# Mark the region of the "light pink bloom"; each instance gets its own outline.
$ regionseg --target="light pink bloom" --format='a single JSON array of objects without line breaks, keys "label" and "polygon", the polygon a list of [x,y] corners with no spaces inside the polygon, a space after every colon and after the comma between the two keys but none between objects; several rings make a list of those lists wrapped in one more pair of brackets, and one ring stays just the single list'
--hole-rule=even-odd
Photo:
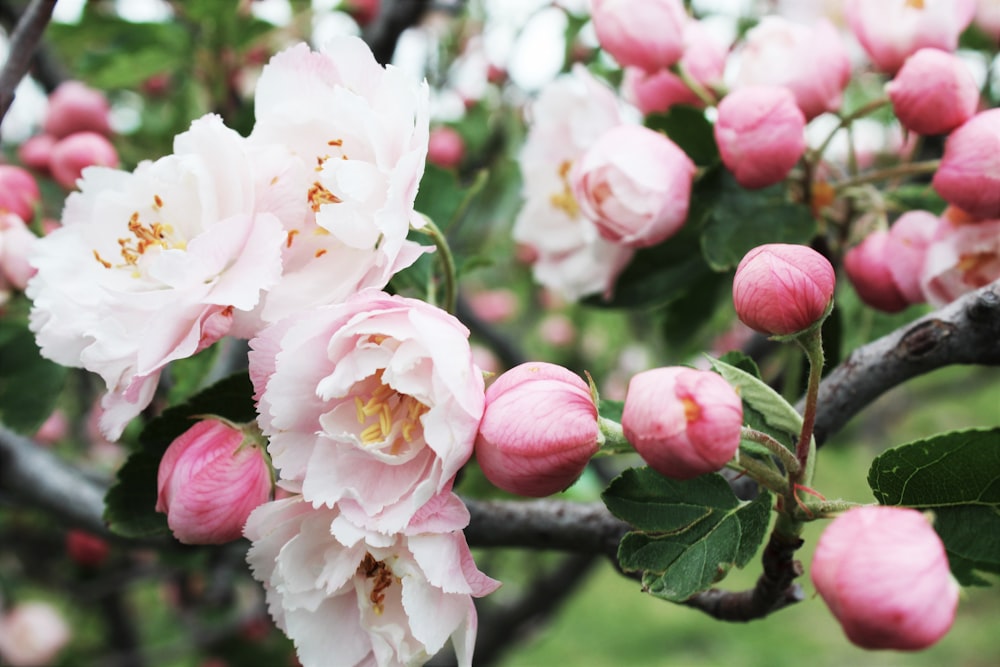
[{"label": "light pink bloom", "polygon": [[683,367],[665,367],[645,371],[634,376],[629,383],[622,416],[622,426],[625,436],[644,460],[661,475],[676,479],[688,479],[718,470],[734,457],[739,447],[743,415],[741,399],[733,388],[720,376],[712,372]]},{"label": "light pink bloom", "polygon": [[950,134],[945,144],[945,150],[939,167],[932,180],[933,187],[945,200],[978,218],[1000,218],[1000,109],[990,109],[977,114]]},{"label": "light pink bloom", "polygon": [[751,189],[766,187],[782,181],[805,151],[805,119],[792,94],[787,88],[775,86],[753,86],[738,89],[726,95],[718,106],[718,118],[713,130],[723,162],[741,186]]},{"label": "light pink bloom", "polygon": [[35,178],[26,170],[17,166],[0,164],[0,215],[11,213],[28,222],[34,218],[35,210],[41,199],[39,188]]},{"label": "light pink bloom", "polygon": [[839,33],[827,19],[822,18],[810,25],[798,24],[776,15],[768,15],[747,33],[745,43],[739,54],[739,69],[733,89],[749,86],[772,85],[787,87],[794,95],[796,101],[807,121],[824,112],[836,111],[841,105],[843,91],[849,81],[851,68],[847,50]]},{"label": "light pink bloom", "polygon": [[811,578],[816,588],[853,643],[865,649],[918,650],[931,646],[945,635],[953,623],[959,596],[959,587],[950,574],[948,559],[942,542],[924,515],[914,509],[880,506],[867,506],[852,509],[836,518],[823,532],[817,545],[811,568]]},{"label": "light pink bloom", "polygon": [[5,303],[12,290],[23,291],[36,270],[29,264],[29,258],[36,244],[39,240],[22,219],[13,213],[0,213],[0,305]]},{"label": "light pink bloom", "polygon": [[270,613],[278,627],[292,639],[303,667],[334,667],[414,665],[427,661],[451,638],[459,666],[470,667],[477,628],[476,610],[471,599],[493,592],[500,584],[477,570],[461,530],[468,522],[468,512],[456,496],[446,494],[430,503],[406,530],[389,535],[375,532],[353,525],[337,508],[314,508],[299,496],[267,504],[255,510],[248,520],[245,535],[253,542],[247,557],[254,577],[264,584]]},{"label": "light pink bloom", "polygon": [[93,132],[107,136],[111,134],[111,128],[109,122],[110,106],[103,93],[90,87],[80,81],[66,81],[58,86],[48,98],[49,105],[43,125],[43,132],[59,139],[78,132]]},{"label": "light pink bloom", "polygon": [[49,416],[36,432],[33,437],[36,442],[45,445],[51,445],[67,437],[70,431],[70,424],[65,412],[57,407]]},{"label": "light pink bloom", "polygon": [[601,236],[615,243],[635,248],[655,245],[674,235],[686,221],[694,174],[697,168],[684,151],[663,134],[638,125],[621,125],[609,129],[576,161],[570,175],[574,195],[584,215],[594,221]]},{"label": "light pink bloom", "polygon": [[67,197],[62,227],[37,241],[31,260],[37,271],[26,290],[33,303],[30,324],[43,355],[63,365],[82,367],[101,375],[109,390],[103,401],[102,429],[109,438],[116,440],[127,422],[151,402],[160,372],[171,360],[189,357],[227,334],[235,312],[255,307],[261,291],[276,282],[281,272],[281,250],[286,234],[277,218],[258,204],[269,196],[265,185],[257,190],[245,140],[214,116],[205,116],[175,139],[175,153],[152,162],[142,162],[133,173],[90,166],[80,182],[81,190]]},{"label": "light pink bloom", "polygon": [[591,8],[592,19],[599,43],[621,66],[636,66],[651,72],[669,67],[680,59],[684,51],[683,34],[685,25],[689,19],[680,0],[648,0],[638,3],[627,0],[593,0]]},{"label": "light pink bloom", "polygon": [[883,229],[868,234],[862,242],[848,250],[844,257],[844,267],[848,277],[862,301],[872,307],[885,312],[893,313],[905,309],[909,304],[894,281],[889,266],[888,252],[889,232]]},{"label": "light pink bloom", "polygon": [[914,210],[902,214],[890,227],[886,253],[886,260],[892,277],[900,292],[909,303],[922,303],[926,300],[921,284],[921,278],[928,247],[940,224],[940,218],[926,211]]},{"label": "light pink bloom", "polygon": [[453,128],[446,126],[436,128],[430,132],[427,157],[428,161],[440,167],[448,169],[457,167],[463,159],[465,151],[465,142],[461,135]]},{"label": "light pink bloom", "polygon": [[942,134],[950,132],[961,125],[975,114],[979,101],[979,90],[971,71],[960,59],[952,54],[935,49],[926,48],[918,51],[908,58],[893,80],[887,86],[887,91],[892,102],[894,111],[901,124],[911,131],[926,135]]},{"label": "light pink bloom", "polygon": [[31,601],[18,604],[0,618],[0,658],[12,667],[44,667],[53,663],[62,649],[71,639],[71,629],[62,615],[55,607],[43,601]]},{"label": "light pink bloom", "polygon": [[833,297],[836,279],[832,265],[825,257],[807,246],[784,244],[767,244],[755,248],[746,254],[737,267],[733,283],[733,302],[739,319],[754,330],[771,335],[789,335],[808,328],[820,319]]},{"label": "light pink bloom", "polygon": [[543,362],[529,362],[518,366],[501,375],[486,391],[486,408],[476,442],[476,459],[488,480],[501,489],[524,496],[540,497],[563,491],[578,478],[591,458],[598,451],[598,436],[597,409],[587,384],[577,375],[560,366]]},{"label": "light pink bloom", "polygon": [[29,138],[18,147],[18,159],[27,167],[36,170],[42,173],[48,173],[49,169],[49,162],[52,149],[58,140],[47,134],[38,134]]},{"label": "light pink bloom", "polygon": [[1000,39],[1000,0],[977,0],[976,5],[976,11],[973,21],[977,27],[987,34],[995,39]]},{"label": "light pink bloom", "polygon": [[75,188],[83,170],[90,166],[116,167],[120,164],[117,151],[107,138],[100,134],[92,132],[78,132],[59,140],[53,147],[49,159],[49,166],[53,179],[63,187],[71,190]]},{"label": "light pink bloom", "polygon": [[972,21],[976,0],[845,0],[845,13],[851,29],[877,68],[892,75],[903,65],[907,57],[922,48],[934,48],[950,52],[957,48],[959,35]]},{"label": "light pink bloom", "polygon": [[489,323],[495,323],[507,321],[513,318],[519,309],[519,301],[517,293],[513,290],[508,288],[494,288],[475,292],[468,297],[469,306],[475,316]]},{"label": "light pink bloom", "polygon": [[252,431],[218,419],[203,419],[175,439],[163,455],[158,470],[156,511],[167,514],[168,525],[176,538],[185,544],[222,544],[239,538],[248,516],[255,508],[269,500],[272,489],[271,471],[263,450],[264,444]]},{"label": "light pink bloom", "polygon": [[268,450],[282,478],[300,485],[305,499],[317,505],[337,505],[357,523],[389,533],[401,529],[428,499],[451,487],[455,474],[471,455],[484,404],[484,380],[472,361],[467,329],[447,312],[420,301],[367,290],[341,304],[296,314],[267,329],[251,342],[250,370],[259,404],[259,422],[270,439]]},{"label": "light pink bloom", "polygon": [[927,247],[921,283],[927,301],[936,306],[945,305],[962,295],[991,283],[1000,278],[1000,220],[957,224],[943,219],[934,237]]}]

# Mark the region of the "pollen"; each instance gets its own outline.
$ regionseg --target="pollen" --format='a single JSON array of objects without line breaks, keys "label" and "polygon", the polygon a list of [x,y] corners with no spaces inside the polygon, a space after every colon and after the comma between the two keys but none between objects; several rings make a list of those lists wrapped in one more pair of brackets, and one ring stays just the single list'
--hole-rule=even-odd
[{"label": "pollen", "polygon": [[385,591],[398,579],[384,561],[377,561],[370,553],[366,553],[365,557],[359,565],[357,572],[366,579],[373,580],[372,589],[368,598],[373,606],[373,611],[379,616],[384,613]]},{"label": "pollen", "polygon": [[94,257],[104,268],[108,269],[112,268],[112,264],[102,258],[96,249],[92,251]]},{"label": "pollen", "polygon": [[301,231],[297,229],[293,229],[288,231],[286,238],[286,247],[289,248],[291,247],[295,238]]},{"label": "pollen", "polygon": [[307,197],[313,212],[318,212],[323,205],[334,203],[342,203],[341,199],[332,193],[317,181],[308,189]]},{"label": "pollen", "polygon": [[154,202],[154,208],[159,209],[163,207],[163,202],[162,198],[158,195],[154,194],[153,198]]},{"label": "pollen", "polygon": [[569,174],[572,164],[570,161],[564,161],[559,165],[558,174],[563,186],[561,191],[554,193],[550,196],[550,203],[556,208],[562,211],[571,218],[576,219],[579,215],[579,206],[573,194],[569,181]]},{"label": "pollen", "polygon": [[365,447],[388,447],[390,454],[395,455],[417,439],[422,432],[420,419],[430,409],[415,397],[399,393],[381,379],[383,371],[379,370],[364,383],[366,390],[360,391],[353,396],[356,419],[361,428],[357,437]]},{"label": "pollen", "polygon": [[314,256],[316,258],[322,257],[323,255],[327,254],[328,250],[326,249],[317,249],[319,250],[315,251]]},{"label": "pollen", "polygon": [[688,423],[693,422],[699,419],[701,415],[701,408],[695,401],[689,398],[682,398],[681,401],[684,411],[685,418]]}]

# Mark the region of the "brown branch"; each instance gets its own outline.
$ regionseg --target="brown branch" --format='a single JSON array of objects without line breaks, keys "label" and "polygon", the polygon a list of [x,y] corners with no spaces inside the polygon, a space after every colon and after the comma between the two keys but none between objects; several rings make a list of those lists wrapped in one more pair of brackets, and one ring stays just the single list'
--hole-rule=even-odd
[{"label": "brown branch", "polygon": [[369,45],[377,62],[384,65],[391,62],[400,35],[408,28],[418,23],[430,5],[430,0],[383,0],[379,13],[373,22],[365,29],[363,37]]},{"label": "brown branch", "polygon": [[13,102],[17,86],[30,69],[32,59],[42,36],[50,20],[56,0],[33,0],[24,13],[10,37],[7,61],[0,72],[0,122],[3,119]]}]

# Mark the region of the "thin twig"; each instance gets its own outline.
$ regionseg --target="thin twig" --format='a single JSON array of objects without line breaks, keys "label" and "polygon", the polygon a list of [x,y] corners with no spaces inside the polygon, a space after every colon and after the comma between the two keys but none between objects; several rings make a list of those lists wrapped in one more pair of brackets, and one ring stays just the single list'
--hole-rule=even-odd
[{"label": "thin twig", "polygon": [[7,60],[0,72],[0,123],[13,103],[17,86],[30,69],[31,61],[41,37],[50,21],[56,0],[33,0],[24,13],[13,32],[8,45],[9,49]]}]

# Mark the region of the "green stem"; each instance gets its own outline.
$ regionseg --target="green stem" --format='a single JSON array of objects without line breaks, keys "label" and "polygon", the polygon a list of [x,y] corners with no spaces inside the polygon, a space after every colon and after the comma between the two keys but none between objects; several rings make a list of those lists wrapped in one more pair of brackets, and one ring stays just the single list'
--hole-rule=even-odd
[{"label": "green stem", "polygon": [[884,106],[890,104],[890,100],[887,96],[872,101],[866,104],[847,115],[842,117],[838,126],[831,131],[820,145],[814,152],[817,164],[821,160],[823,154],[831,142],[839,131],[848,127],[857,119],[862,118]]},{"label": "green stem", "polygon": [[598,454],[602,455],[606,455],[628,453],[634,453],[634,448],[625,437],[621,426],[618,422],[602,417],[598,416],[598,422],[599,430],[598,443],[600,448]]},{"label": "green stem", "polygon": [[795,339],[803,349],[809,362],[809,372],[802,426],[796,448],[796,457],[800,466],[799,473],[791,477],[792,482],[808,486],[811,482],[814,461],[815,445],[813,439],[813,432],[816,416],[818,394],[824,360],[822,341],[822,319]]},{"label": "green stem", "polygon": [[773,465],[751,457],[742,455],[742,452],[737,452],[737,456],[726,464],[727,468],[747,474],[760,484],[780,496],[788,495],[788,482]]},{"label": "green stem", "polygon": [[693,78],[681,62],[680,61],[674,69],[676,74],[689,89],[707,106],[711,107],[717,105],[717,100],[715,96],[697,80]]},{"label": "green stem", "polygon": [[795,455],[781,443],[766,433],[744,426],[741,430],[741,438],[747,440],[760,444],[766,447],[775,457],[779,459],[788,474],[793,475],[799,474],[801,467]]},{"label": "green stem", "polygon": [[935,172],[940,165],[940,159],[908,163],[882,169],[870,171],[858,176],[843,180],[833,186],[835,192],[839,193],[848,188],[869,183],[890,179],[895,177],[925,174]]},{"label": "green stem", "polygon": [[445,292],[444,297],[444,309],[451,314],[455,314],[457,299],[457,271],[455,261],[446,237],[433,221],[425,215],[421,214],[425,224],[421,227],[411,227],[416,231],[429,236],[433,241],[438,253],[444,275]]}]

